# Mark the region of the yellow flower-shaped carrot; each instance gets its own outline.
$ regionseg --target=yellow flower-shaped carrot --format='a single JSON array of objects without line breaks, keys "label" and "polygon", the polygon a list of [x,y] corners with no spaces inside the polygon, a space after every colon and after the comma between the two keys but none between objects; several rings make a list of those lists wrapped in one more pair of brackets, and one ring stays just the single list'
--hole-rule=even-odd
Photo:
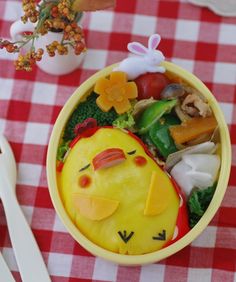
[{"label": "yellow flower-shaped carrot", "polygon": [[112,72],[109,79],[107,78],[101,78],[96,82],[94,90],[99,96],[96,101],[99,108],[105,112],[109,111],[113,106],[119,115],[126,112],[131,108],[131,106],[129,99],[133,99],[137,97],[138,93],[137,88],[135,82],[127,82],[127,74],[123,72]]}]

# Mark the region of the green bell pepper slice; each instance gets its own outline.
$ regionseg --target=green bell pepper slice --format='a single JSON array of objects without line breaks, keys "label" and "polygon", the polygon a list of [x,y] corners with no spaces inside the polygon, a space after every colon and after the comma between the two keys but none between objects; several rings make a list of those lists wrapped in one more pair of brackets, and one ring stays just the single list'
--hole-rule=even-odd
[{"label": "green bell pepper slice", "polygon": [[137,123],[138,133],[141,134],[145,134],[155,122],[159,120],[164,114],[169,113],[172,109],[177,103],[177,99],[173,99],[171,100],[161,100],[154,103],[143,112],[141,116],[138,120]]},{"label": "green bell pepper slice", "polygon": [[169,154],[176,152],[179,149],[177,149],[173,140],[169,132],[169,127],[173,125],[176,125],[181,123],[179,119],[175,116],[171,114],[166,114],[151,126],[149,130],[148,134],[152,142],[157,148],[159,152],[165,159],[167,158]]}]

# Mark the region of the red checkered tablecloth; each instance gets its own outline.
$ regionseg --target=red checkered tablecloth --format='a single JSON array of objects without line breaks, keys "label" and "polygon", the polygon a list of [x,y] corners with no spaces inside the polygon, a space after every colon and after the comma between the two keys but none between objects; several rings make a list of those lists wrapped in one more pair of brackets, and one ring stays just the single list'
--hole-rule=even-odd
[{"label": "red checkered tablecloth", "polygon": [[[0,51],[0,132],[4,133],[10,142],[14,152],[18,167],[17,194],[20,204],[36,238],[51,277],[52,281],[59,282],[92,281],[167,282],[177,281],[181,282],[236,281],[236,106],[236,18],[227,18],[218,16],[206,8],[191,5],[185,0],[147,0],[118,0],[116,9],[86,14],[83,24],[88,48],[87,55],[80,68],[69,75],[61,76],[51,76],[36,68],[32,73],[18,72],[14,70],[12,55]],[[160,48],[168,59],[194,73],[209,87],[219,102],[229,126],[232,140],[233,157],[231,176],[226,194],[219,210],[204,232],[190,245],[171,257],[157,263],[141,267],[126,267],[113,264],[93,256],[85,250],[68,234],[56,214],[49,196],[45,163],[48,143],[53,125],[62,107],[76,88],[91,75],[101,68],[124,59],[127,55],[126,44],[131,41],[139,41],[146,44],[148,36],[156,32],[160,33],[162,37]],[[21,1],[0,0],[0,36],[9,38],[9,30],[11,23],[21,17]],[[0,204],[0,249],[16,280],[21,281],[8,233],[3,208]]]}]

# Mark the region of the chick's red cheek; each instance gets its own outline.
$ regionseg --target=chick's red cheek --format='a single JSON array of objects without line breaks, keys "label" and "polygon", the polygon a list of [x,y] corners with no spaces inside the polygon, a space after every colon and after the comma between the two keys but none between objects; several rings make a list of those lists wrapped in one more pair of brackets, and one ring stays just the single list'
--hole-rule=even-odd
[{"label": "chick's red cheek", "polygon": [[142,156],[136,156],[134,159],[134,161],[136,165],[141,167],[142,166],[146,165],[147,161],[146,158],[145,158]]},{"label": "chick's red cheek", "polygon": [[89,187],[89,186],[91,183],[91,178],[87,175],[84,175],[80,176],[80,177],[78,181],[78,183],[81,188],[85,188]]}]

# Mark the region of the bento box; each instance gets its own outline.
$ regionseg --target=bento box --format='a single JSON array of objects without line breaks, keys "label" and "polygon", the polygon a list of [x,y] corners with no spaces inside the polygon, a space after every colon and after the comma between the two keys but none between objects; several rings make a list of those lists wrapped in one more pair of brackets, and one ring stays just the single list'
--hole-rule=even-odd
[{"label": "bento box", "polygon": [[160,41],[159,34],[149,37],[148,48],[137,42],[129,43],[128,48],[135,56],[100,70],[79,86],[63,107],[55,123],[49,143],[47,158],[47,173],[50,195],[57,213],[68,231],[79,244],[94,255],[119,264],[128,265],[139,265],[156,262],[176,253],[192,242],[207,226],[219,208],[227,187],[231,164],[231,145],[227,126],[222,112],[214,96],[204,84],[194,75],[173,63],[165,61],[162,53],[156,49]]}]

